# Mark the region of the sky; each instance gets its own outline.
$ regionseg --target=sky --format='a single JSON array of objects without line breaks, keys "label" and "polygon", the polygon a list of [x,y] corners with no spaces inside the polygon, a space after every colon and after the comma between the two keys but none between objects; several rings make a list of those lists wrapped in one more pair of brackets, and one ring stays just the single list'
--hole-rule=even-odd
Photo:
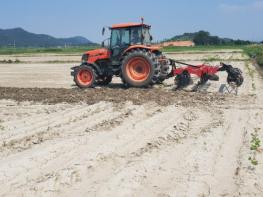
[{"label": "sky", "polygon": [[195,32],[201,30],[209,31],[213,35],[217,35],[221,37],[259,41],[263,41],[263,0],[160,0],[82,0],[0,0],[0,29],[19,27],[34,33],[48,34],[57,37],[83,36],[94,42],[99,42],[105,39],[101,34],[101,30],[103,26],[110,26],[117,23],[136,22],[140,22],[140,18],[144,17],[146,23],[152,25],[152,34],[156,42],[177,35],[187,32]]}]

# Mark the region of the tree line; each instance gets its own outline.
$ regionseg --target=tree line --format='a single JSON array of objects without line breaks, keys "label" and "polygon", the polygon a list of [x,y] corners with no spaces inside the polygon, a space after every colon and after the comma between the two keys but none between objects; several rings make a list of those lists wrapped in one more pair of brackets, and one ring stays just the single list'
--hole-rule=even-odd
[{"label": "tree line", "polygon": [[212,36],[209,32],[201,30],[201,31],[193,33],[185,33],[181,35],[175,36],[169,39],[163,40],[166,41],[183,41],[192,40],[197,46],[199,45],[203,46],[201,45],[246,45],[255,43],[247,40],[243,40],[237,39],[237,40],[226,38],[221,38],[217,36]]},{"label": "tree line", "polygon": [[211,36],[209,32],[205,31],[200,31],[196,33],[195,34],[193,40],[196,45],[231,45],[245,45],[252,44],[252,42],[247,40],[243,40],[237,39],[237,40],[225,38],[221,38],[217,36]]}]

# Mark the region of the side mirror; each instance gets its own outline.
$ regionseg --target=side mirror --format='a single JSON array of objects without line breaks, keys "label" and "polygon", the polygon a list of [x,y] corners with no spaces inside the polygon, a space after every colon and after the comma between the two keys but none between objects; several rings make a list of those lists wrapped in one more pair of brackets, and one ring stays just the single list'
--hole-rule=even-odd
[{"label": "side mirror", "polygon": [[154,40],[153,39],[152,34],[150,37],[150,41]]},{"label": "side mirror", "polygon": [[103,37],[105,33],[105,27],[103,27],[102,32]]},{"label": "side mirror", "polygon": [[105,46],[105,44],[103,40],[101,44],[102,48],[106,47]]}]

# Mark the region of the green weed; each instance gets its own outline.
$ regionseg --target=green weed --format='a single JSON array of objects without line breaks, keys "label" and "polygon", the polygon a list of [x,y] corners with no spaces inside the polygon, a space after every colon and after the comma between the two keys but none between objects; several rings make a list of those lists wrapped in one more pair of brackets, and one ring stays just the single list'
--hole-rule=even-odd
[{"label": "green weed", "polygon": [[247,70],[248,75],[251,77],[252,83],[252,88],[255,92],[256,89],[256,86],[254,80],[255,70],[251,68],[248,61],[246,61],[245,66]]},{"label": "green weed", "polygon": [[259,150],[261,146],[261,140],[259,139],[258,132],[261,129],[259,128],[255,128],[253,133],[251,134],[250,149],[252,151],[251,155],[252,154],[248,159],[250,160],[252,165],[258,165],[258,162],[256,158],[256,154]]},{"label": "green weed", "polygon": [[259,66],[263,66],[263,45],[254,45],[250,46],[243,47],[245,48],[243,49],[246,54],[251,58],[252,58],[256,61]]}]

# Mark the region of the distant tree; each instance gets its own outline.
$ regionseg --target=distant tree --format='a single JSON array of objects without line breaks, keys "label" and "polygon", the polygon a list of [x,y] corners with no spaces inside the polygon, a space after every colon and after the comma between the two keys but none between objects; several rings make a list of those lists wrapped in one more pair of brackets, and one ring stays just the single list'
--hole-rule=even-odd
[{"label": "distant tree", "polygon": [[238,39],[239,40],[235,40],[234,43],[236,45],[244,45],[251,44],[251,42],[250,41],[246,41]]},{"label": "distant tree", "polygon": [[242,43],[242,41],[238,39],[239,40],[237,40],[233,42],[237,45],[241,45]]},{"label": "distant tree", "polygon": [[193,40],[196,45],[208,45],[209,43],[210,37],[210,33],[205,31],[200,31],[198,32],[197,32]]},{"label": "distant tree", "polygon": [[219,37],[217,36],[210,36],[210,37],[209,41],[210,40],[209,44],[212,45],[220,45],[221,43],[221,41]]}]

